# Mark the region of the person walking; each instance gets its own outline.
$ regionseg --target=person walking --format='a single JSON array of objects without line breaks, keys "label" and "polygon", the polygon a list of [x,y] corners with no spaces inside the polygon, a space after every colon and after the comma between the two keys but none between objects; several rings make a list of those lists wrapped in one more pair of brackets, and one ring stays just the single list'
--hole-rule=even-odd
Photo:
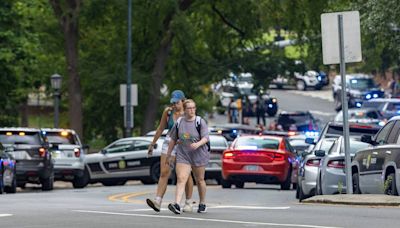
[{"label": "person walking", "polygon": [[264,103],[261,97],[259,95],[256,102],[256,111],[257,121],[257,125],[260,126],[260,119],[262,120],[263,124],[264,127],[266,124],[265,116],[265,112]]},{"label": "person walking", "polygon": [[[151,144],[148,149],[148,155],[151,156],[152,155],[154,146],[162,134],[164,129],[168,129],[168,132],[162,146],[162,150],[160,160],[160,175],[157,187],[157,190],[155,199],[146,199],[147,205],[156,211],[156,213],[160,211],[162,200],[165,194],[169,178],[175,162],[176,154],[175,148],[172,149],[170,153],[169,158],[167,159],[167,152],[170,141],[170,134],[173,127],[177,119],[183,116],[184,111],[183,108],[183,103],[185,99],[184,93],[180,90],[176,90],[172,92],[170,101],[172,105],[171,107],[167,107],[163,112],[159,125],[154,136]],[[187,179],[185,191],[186,195],[186,199],[185,204],[183,208],[184,212],[192,212],[192,203],[191,201],[193,189],[193,180],[191,176]],[[167,164],[166,160],[172,160],[171,161],[171,166]]]},{"label": "person walking", "polygon": [[[176,166],[177,182],[175,196],[175,202],[168,205],[169,210],[176,214],[181,214],[180,204],[186,183],[191,173],[191,169],[193,171],[198,189],[200,201],[197,212],[202,213],[206,212],[206,205],[205,201],[206,191],[206,183],[204,178],[205,174],[205,168],[209,161],[210,155],[208,141],[209,143],[208,127],[204,119],[196,115],[196,105],[194,101],[189,99],[184,102],[184,117],[178,119],[171,131],[171,140],[169,145],[167,154],[168,158],[166,162],[169,164],[173,162],[172,153],[173,149],[176,147]],[[175,145],[178,140],[181,143]]]}]

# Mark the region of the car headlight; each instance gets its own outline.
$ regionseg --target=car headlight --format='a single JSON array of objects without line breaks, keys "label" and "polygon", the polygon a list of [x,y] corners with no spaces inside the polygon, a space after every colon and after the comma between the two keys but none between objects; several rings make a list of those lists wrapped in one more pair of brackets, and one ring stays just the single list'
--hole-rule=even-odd
[{"label": "car headlight", "polygon": [[366,96],[366,100],[367,98],[368,100],[372,98],[371,94],[367,94]]},{"label": "car headlight", "polygon": [[275,99],[274,97],[272,100],[273,103],[276,103],[277,101],[276,97]]}]

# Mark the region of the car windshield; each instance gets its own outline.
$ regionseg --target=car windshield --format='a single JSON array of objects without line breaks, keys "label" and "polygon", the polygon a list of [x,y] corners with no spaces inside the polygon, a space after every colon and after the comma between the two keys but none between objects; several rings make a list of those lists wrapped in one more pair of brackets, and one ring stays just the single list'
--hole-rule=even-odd
[{"label": "car windshield", "polygon": [[225,147],[226,149],[227,145],[228,147],[226,139],[224,137],[220,136],[209,136],[210,140],[210,146],[213,147]]},{"label": "car windshield", "polygon": [[288,129],[289,131],[290,126],[293,125],[299,126],[300,125],[307,125],[310,123],[311,119],[310,115],[301,113],[302,114],[281,114],[278,118],[277,123],[282,126],[283,130],[287,131]]},{"label": "car windshield", "polygon": [[359,90],[365,90],[373,88],[376,88],[376,86],[373,80],[374,79],[367,78],[364,78],[360,79],[351,79],[350,82],[350,89]]},{"label": "car windshield", "polygon": [[[362,149],[367,148],[370,144],[358,141],[352,140],[350,142],[350,154],[353,155],[358,151]],[[345,152],[341,150],[341,153],[343,153]]]},{"label": "car windshield", "polygon": [[74,134],[72,134],[68,132],[46,132],[46,135],[48,139],[49,143],[56,144],[57,144],[76,145],[77,144],[73,135]]},{"label": "car windshield", "polygon": [[258,137],[243,137],[238,139],[235,145],[235,149],[278,149],[279,145],[279,140],[277,139],[266,138]]},{"label": "car windshield", "polygon": [[22,144],[37,145],[41,144],[41,141],[39,132],[34,132],[16,131],[1,131],[0,134],[0,142],[3,144]]},{"label": "car windshield", "polygon": [[241,94],[245,95],[249,95],[253,94],[252,89],[250,88],[241,88],[239,89]]}]

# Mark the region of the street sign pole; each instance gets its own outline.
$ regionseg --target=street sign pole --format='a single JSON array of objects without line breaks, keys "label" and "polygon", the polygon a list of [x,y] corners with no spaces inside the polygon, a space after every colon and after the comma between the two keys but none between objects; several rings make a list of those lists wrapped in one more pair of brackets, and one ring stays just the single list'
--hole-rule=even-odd
[{"label": "street sign pole", "polygon": [[345,54],[344,47],[343,24],[343,15],[339,14],[338,17],[339,41],[340,63],[341,85],[342,89],[341,93],[343,120],[343,132],[344,146],[345,156],[346,178],[346,182],[347,194],[353,194],[352,184],[351,167],[350,149],[349,136],[348,110],[348,103],[346,87],[346,74],[345,69],[346,71]]},{"label": "street sign pole", "polygon": [[133,109],[133,108],[131,104],[131,83],[132,79],[131,70],[131,60],[132,56],[131,49],[131,20],[131,16],[132,0],[128,0],[128,28],[127,57],[127,72],[126,99],[126,111],[125,115],[126,119],[126,130],[125,137],[131,137],[132,131],[133,121],[134,120],[130,118],[134,116],[130,114],[133,112],[130,110]]}]

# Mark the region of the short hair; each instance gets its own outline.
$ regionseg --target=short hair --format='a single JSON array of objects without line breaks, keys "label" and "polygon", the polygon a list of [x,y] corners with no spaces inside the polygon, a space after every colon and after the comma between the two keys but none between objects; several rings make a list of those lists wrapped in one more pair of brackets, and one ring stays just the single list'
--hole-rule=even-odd
[{"label": "short hair", "polygon": [[192,103],[196,105],[197,104],[193,101],[195,100],[190,99],[187,99],[183,102],[183,106],[185,110],[187,106],[187,104]]}]

